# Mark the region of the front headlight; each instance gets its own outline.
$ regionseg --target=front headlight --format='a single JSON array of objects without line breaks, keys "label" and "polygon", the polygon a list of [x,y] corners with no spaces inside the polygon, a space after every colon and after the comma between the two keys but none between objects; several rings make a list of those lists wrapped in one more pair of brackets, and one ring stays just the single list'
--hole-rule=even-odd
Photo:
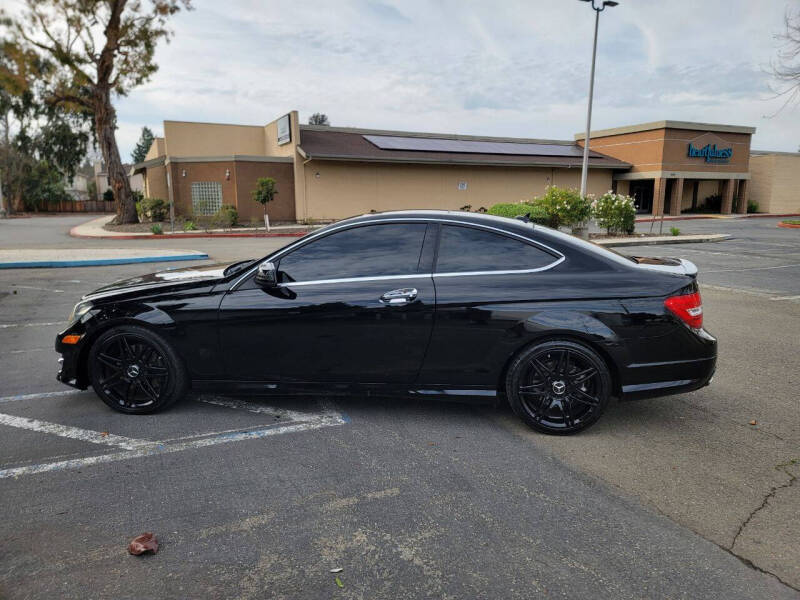
[{"label": "front headlight", "polygon": [[73,323],[79,319],[89,311],[92,307],[92,303],[89,301],[83,301],[76,304],[73,309],[70,315],[69,319],[69,323]]}]

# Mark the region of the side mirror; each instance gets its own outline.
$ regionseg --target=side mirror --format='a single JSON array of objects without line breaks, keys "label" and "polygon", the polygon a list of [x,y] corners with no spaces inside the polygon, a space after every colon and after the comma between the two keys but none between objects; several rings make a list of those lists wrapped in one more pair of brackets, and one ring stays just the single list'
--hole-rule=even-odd
[{"label": "side mirror", "polygon": [[274,263],[270,262],[264,262],[259,265],[255,278],[255,282],[262,287],[275,287],[277,284],[277,271]]}]

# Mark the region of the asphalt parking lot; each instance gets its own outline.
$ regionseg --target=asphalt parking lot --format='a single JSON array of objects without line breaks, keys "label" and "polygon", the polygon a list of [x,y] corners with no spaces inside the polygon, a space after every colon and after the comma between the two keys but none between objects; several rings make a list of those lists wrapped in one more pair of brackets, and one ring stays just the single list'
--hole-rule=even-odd
[{"label": "asphalt parking lot", "polygon": [[[596,598],[798,598],[800,586],[800,485],[800,421],[798,414],[800,315],[800,230],[776,229],[774,219],[679,221],[682,232],[731,232],[733,239],[715,244],[627,247],[625,254],[684,256],[699,265],[707,328],[721,339],[718,371],[712,386],[683,396],[612,405],[602,421],[583,434],[566,438],[543,437],[522,426],[507,408],[359,398],[267,399],[196,395],[164,414],[131,418],[108,410],[91,392],[75,392],[56,383],[53,339],[78,296],[106,282],[160,267],[155,265],[0,271],[0,329],[7,343],[0,355],[0,536],[0,598],[142,597],[193,598],[518,598],[541,597]],[[263,255],[287,239],[242,239],[131,241],[75,240],[64,233],[82,217],[47,217],[0,222],[0,247],[122,247],[145,244],[203,250],[216,260]],[[163,547],[156,556],[131,557],[126,542],[143,531],[155,531]]]}]

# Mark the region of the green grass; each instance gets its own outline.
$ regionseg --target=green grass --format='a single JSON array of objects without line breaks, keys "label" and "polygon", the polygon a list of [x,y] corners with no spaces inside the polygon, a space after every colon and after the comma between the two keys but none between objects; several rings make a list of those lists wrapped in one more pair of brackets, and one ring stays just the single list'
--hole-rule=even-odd
[{"label": "green grass", "polygon": [[670,230],[672,236],[676,236],[680,235],[680,229],[676,227],[671,227]]},{"label": "green grass", "polygon": [[793,219],[791,220],[784,220],[781,222],[785,224],[796,225],[800,225],[800,219]]}]

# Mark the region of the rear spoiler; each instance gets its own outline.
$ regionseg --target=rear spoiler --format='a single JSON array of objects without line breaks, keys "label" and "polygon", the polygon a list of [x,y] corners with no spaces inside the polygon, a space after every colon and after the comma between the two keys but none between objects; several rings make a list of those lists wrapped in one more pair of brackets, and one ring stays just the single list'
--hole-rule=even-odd
[{"label": "rear spoiler", "polygon": [[698,269],[696,265],[690,261],[678,258],[659,258],[637,257],[631,257],[639,267],[647,269],[688,276],[695,278],[698,273]]}]

